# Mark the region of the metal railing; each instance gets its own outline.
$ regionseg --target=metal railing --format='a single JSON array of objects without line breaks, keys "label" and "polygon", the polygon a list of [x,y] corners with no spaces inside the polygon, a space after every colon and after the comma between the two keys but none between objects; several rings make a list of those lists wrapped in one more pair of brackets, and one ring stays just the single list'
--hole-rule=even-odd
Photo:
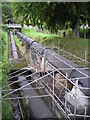
[{"label": "metal railing", "polygon": [[[15,99],[17,98],[9,98],[8,95],[10,95],[19,91],[23,89],[29,89],[28,86],[31,85],[39,83],[39,84],[43,84],[43,90],[45,91],[46,95],[31,96],[21,97],[18,96],[18,99],[24,99],[29,98],[34,99],[38,97],[49,97],[52,101],[52,111],[55,112],[56,108],[57,107],[60,112],[61,110],[64,115],[64,118],[73,119],[73,118],[76,119],[78,117],[83,117],[85,119],[89,117],[90,117],[89,114],[88,116],[86,110],[86,106],[84,107],[83,105],[83,114],[80,114],[76,111],[78,111],[76,101],[80,98],[85,98],[86,100],[90,99],[90,96],[83,95],[77,96],[76,91],[76,89],[88,89],[90,88],[81,87],[79,86],[71,80],[75,80],[89,78],[90,76],[89,76],[81,71],[79,70],[84,68],[76,68],[72,66],[68,63],[62,60],[56,56],[52,54],[55,58],[57,58],[60,62],[64,62],[67,65],[71,67],[69,68],[57,68],[51,64],[52,63],[48,61],[48,65],[51,67],[51,71],[48,71],[48,69],[45,69],[45,63],[47,60],[45,58],[45,51],[44,53],[44,70],[43,72],[40,68],[40,66],[37,62],[35,63],[33,62],[32,55],[35,54],[39,57],[37,58],[41,57],[42,59],[42,55],[34,48],[30,48],[30,66],[33,66],[33,68],[35,72],[31,74],[26,76],[26,78],[30,76],[34,79],[29,83],[19,88],[13,90],[13,89],[9,92],[9,89],[8,91],[9,93],[7,93],[4,95],[2,97],[3,100],[8,100]],[[70,69],[74,69],[79,72],[83,75],[84,75],[84,77],[68,78],[68,74],[66,72],[66,75],[59,71],[62,69],[68,70]],[[74,104],[70,103],[66,97],[65,96],[69,93],[73,98]],[[68,87],[68,82],[72,85],[72,89],[75,88],[75,92],[73,94],[71,91]],[[65,77],[62,79],[57,79],[55,76],[56,73],[60,74],[58,75]],[[51,85],[47,79],[47,77],[51,77]],[[82,59],[77,57],[78,56],[73,56],[75,57],[83,61],[89,62],[87,61]],[[39,72],[43,73],[42,76],[38,76],[37,73],[41,73]],[[17,81],[15,81],[9,84],[10,85],[17,83]],[[58,90],[59,92],[59,94],[57,94],[55,90],[57,88]],[[9,76],[14,74],[15,73],[20,72],[18,71],[15,72],[10,74]],[[58,88],[56,84],[57,81],[59,87]],[[36,87],[39,89],[40,89],[40,87]],[[18,75],[22,74],[22,72],[19,74]],[[32,77],[35,76],[36,76],[36,78]],[[69,54],[70,56],[73,54]],[[47,51],[46,49],[44,50]],[[36,66],[34,65],[37,64]],[[61,82],[63,81],[64,83]],[[49,54],[51,54],[50,52]],[[23,71],[23,68],[22,69]],[[41,89],[42,91],[42,88]]]}]

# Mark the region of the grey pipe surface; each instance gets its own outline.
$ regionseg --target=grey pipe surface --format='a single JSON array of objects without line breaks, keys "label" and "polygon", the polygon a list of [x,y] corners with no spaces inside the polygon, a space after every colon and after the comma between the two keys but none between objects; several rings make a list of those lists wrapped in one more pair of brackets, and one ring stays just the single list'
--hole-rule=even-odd
[{"label": "grey pipe surface", "polygon": [[10,35],[11,45],[11,49],[12,55],[14,59],[18,59],[18,55],[15,43],[12,31],[10,29]]},{"label": "grey pipe surface", "polygon": [[[53,120],[51,119],[55,120],[55,116],[53,114],[49,109],[42,99],[40,98],[35,98],[29,99],[30,98],[27,99],[28,103],[27,102],[30,111],[31,117],[36,119],[40,118],[40,120],[45,119],[51,120],[49,119]],[[22,88],[23,96],[30,96],[28,97],[33,96],[37,96],[38,95],[34,89],[23,89]],[[27,79],[23,76],[19,76],[18,78],[20,87],[24,86],[24,85],[28,84],[28,83]],[[30,85],[28,85],[28,88],[34,88]],[[21,82],[20,80],[21,78]]]}]

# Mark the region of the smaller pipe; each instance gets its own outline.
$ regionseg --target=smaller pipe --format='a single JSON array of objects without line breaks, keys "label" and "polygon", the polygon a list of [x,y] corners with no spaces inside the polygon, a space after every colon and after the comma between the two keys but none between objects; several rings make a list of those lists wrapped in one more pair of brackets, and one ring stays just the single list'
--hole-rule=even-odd
[{"label": "smaller pipe", "polygon": [[10,37],[12,50],[12,55],[14,59],[18,59],[18,56],[16,47],[13,35],[12,31],[10,29]]}]

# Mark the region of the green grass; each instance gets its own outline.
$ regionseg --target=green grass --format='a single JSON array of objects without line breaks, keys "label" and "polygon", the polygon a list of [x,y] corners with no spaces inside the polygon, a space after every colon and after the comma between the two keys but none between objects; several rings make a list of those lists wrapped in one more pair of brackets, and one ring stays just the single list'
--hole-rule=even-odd
[{"label": "green grass", "polygon": [[8,60],[8,39],[7,32],[5,32],[4,31],[5,35],[6,47],[4,55],[6,56],[7,62]]},{"label": "green grass", "polygon": [[9,49],[10,53],[9,51],[10,58],[12,58],[11,46],[10,34],[9,37]]},{"label": "green grass", "polygon": [[21,62],[19,63],[14,66],[13,65],[13,69],[17,69],[15,70],[20,69],[21,69],[27,66],[28,66],[27,62]]},{"label": "green grass", "polygon": [[[24,54],[22,59],[24,59],[24,60],[21,61],[22,62],[16,63],[15,65],[13,65],[13,69],[20,69],[26,66],[29,64],[26,62],[26,60],[25,60],[25,55]],[[22,46],[22,43],[19,41],[18,37],[16,35],[14,35],[14,40],[15,40],[15,43],[17,47],[17,51],[20,59],[20,52],[19,52],[19,48],[21,48],[24,53],[24,46]],[[16,62],[18,62],[16,61]]]},{"label": "green grass", "polygon": [[[8,60],[8,37],[6,32],[4,31],[5,32],[1,31],[0,32],[0,37],[1,43],[2,43],[0,47],[3,49],[0,51],[1,54],[0,54],[2,58],[1,57],[0,66],[0,83],[2,87],[6,85],[8,81],[8,77],[7,74],[9,73],[9,69],[11,66],[11,65]],[[3,120],[7,119],[8,120],[11,118],[13,119],[13,117],[11,113],[12,111],[12,106],[10,105],[11,101],[2,101],[6,103],[2,103],[2,106],[0,102],[0,120],[2,115],[3,119]],[[8,107],[5,106],[8,105]]]},{"label": "green grass", "polygon": [[88,40],[82,39],[83,38],[78,39],[70,38],[63,38],[65,39],[62,38],[61,40],[62,48],[67,51],[80,57],[84,59],[85,55],[84,57],[85,53],[85,51],[88,51]]},{"label": "green grass", "polygon": [[4,101],[3,105],[2,106],[2,119],[5,120],[13,120],[13,116],[12,113],[13,109],[11,105],[12,101],[8,100],[10,101]]},{"label": "green grass", "polygon": [[2,74],[2,70],[3,66],[5,66],[7,64],[8,60],[8,46],[7,33],[2,31],[0,31],[0,40],[1,40],[0,44],[1,42],[0,46],[1,50],[0,51],[0,61],[1,59],[0,64],[0,86],[2,86],[2,78],[3,78]]},{"label": "green grass", "polygon": [[40,42],[41,43],[45,43],[45,41],[50,41],[47,43],[50,43],[52,39],[56,39],[55,40],[61,37],[57,36],[59,35],[51,34],[47,34],[34,31],[34,29],[24,29],[23,27],[22,31],[25,35],[33,39],[34,40],[36,40]]},{"label": "green grass", "polygon": [[24,52],[24,48],[21,44],[21,43],[16,35],[14,35],[14,39],[17,46],[20,47]]},{"label": "green grass", "polygon": [[90,40],[82,38],[77,38],[79,39],[73,38],[66,37],[66,38],[58,36],[59,35],[52,34],[48,34],[40,33],[33,30],[35,29],[30,29],[26,28],[28,29],[23,28],[22,31],[25,35],[33,39],[34,40],[36,40],[43,44],[48,45],[46,46],[51,46],[52,44],[56,46],[58,46],[59,38],[60,40],[60,47],[70,53],[72,53],[84,59],[85,57],[85,52],[86,50],[88,54],[88,48],[90,45]]}]

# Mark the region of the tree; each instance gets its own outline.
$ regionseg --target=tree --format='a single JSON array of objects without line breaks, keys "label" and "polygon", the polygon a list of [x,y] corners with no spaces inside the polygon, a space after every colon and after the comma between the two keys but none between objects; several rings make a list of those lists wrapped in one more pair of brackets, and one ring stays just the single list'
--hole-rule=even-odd
[{"label": "tree", "polygon": [[[80,20],[81,22],[83,17],[84,18],[85,16],[85,12],[83,10],[84,8],[87,13],[88,15],[87,15],[88,17],[85,18],[85,20],[88,19],[89,16],[89,14],[87,11],[88,11],[87,7],[83,7],[88,3],[74,3],[76,2],[72,3],[56,2],[49,2],[43,3],[37,2],[39,3],[35,3],[29,2],[31,3],[26,3],[22,2],[24,3],[13,3],[13,6],[15,10],[15,14],[14,14],[17,18],[20,15],[24,16],[22,18],[22,23],[24,23],[25,22],[28,26],[29,24],[36,25],[41,28],[43,28],[43,27],[50,30],[52,32],[56,32],[60,29],[62,29],[65,25],[66,22],[70,22],[70,26],[72,29],[73,33],[73,37],[79,37],[79,26]],[[81,17],[82,14],[82,18]]]},{"label": "tree", "polygon": [[2,23],[4,23],[4,24],[8,22],[8,19],[10,19],[10,21],[13,15],[13,9],[11,3],[2,3]]}]

